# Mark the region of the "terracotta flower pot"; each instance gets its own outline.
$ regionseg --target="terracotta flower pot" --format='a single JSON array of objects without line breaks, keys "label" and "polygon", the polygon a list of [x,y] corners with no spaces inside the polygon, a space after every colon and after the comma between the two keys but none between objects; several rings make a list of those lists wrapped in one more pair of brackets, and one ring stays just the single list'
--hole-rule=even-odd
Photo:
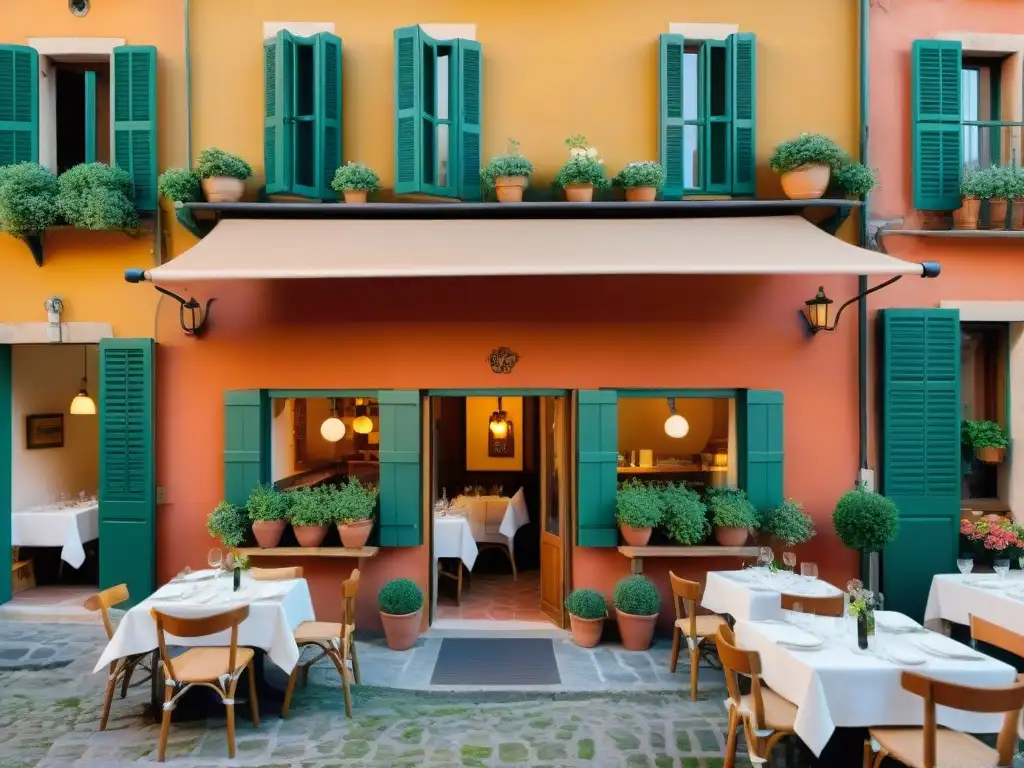
[{"label": "terracotta flower pot", "polygon": [[749,532],[746,528],[723,527],[716,526],[714,530],[716,539],[719,545],[731,547],[740,547],[744,545],[748,538]]},{"label": "terracotta flower pot", "polygon": [[623,646],[626,650],[639,651],[645,651],[650,647],[653,636],[658,615],[644,616],[638,616],[617,611],[616,618]]},{"label": "terracotta flower pot", "polygon": [[343,190],[343,198],[345,203],[356,204],[366,203],[368,194],[366,190]]},{"label": "terracotta flower pot", "polygon": [[364,547],[373,529],[374,522],[371,518],[367,520],[351,523],[343,524],[339,523],[337,527],[343,546],[347,548],[359,548]]},{"label": "terracotta flower pot", "polygon": [[620,524],[620,530],[627,545],[634,546],[646,546],[648,543],[652,534],[652,528],[636,528]]},{"label": "terracotta flower pot", "polygon": [[1008,204],[1008,200],[1004,198],[1001,199],[993,198],[989,200],[989,230],[1004,230],[1006,227],[1006,220]]},{"label": "terracotta flower pot", "polygon": [[294,532],[300,546],[305,547],[319,547],[323,541],[328,530],[328,525],[293,525]]},{"label": "terracotta flower pot", "polygon": [[1002,463],[1006,449],[991,447],[984,447],[976,449],[976,458],[983,463],[994,464]]},{"label": "terracotta flower pot", "polygon": [[392,650],[399,651],[407,650],[415,644],[420,631],[422,607],[414,613],[403,615],[395,615],[382,612],[380,614],[388,647]]},{"label": "terracotta flower pot", "polygon": [[569,184],[564,187],[566,198],[568,202],[592,202],[594,189],[593,184]]},{"label": "terracotta flower pot", "polygon": [[1011,201],[1011,211],[1010,228],[1013,230],[1019,230],[1024,229],[1024,199],[1016,199]]},{"label": "terracotta flower pot", "polygon": [[627,201],[632,202],[650,202],[656,200],[657,188],[646,185],[645,187],[637,187],[627,188],[625,192]]},{"label": "terracotta flower pot", "polygon": [[210,177],[202,180],[201,185],[207,202],[238,202],[243,196],[245,189],[245,184],[244,180],[228,177]]},{"label": "terracotta flower pot", "polygon": [[573,642],[580,647],[588,648],[592,648],[598,645],[600,641],[603,628],[603,618],[591,619],[583,618],[570,614],[570,624]]},{"label": "terracotta flower pot", "polygon": [[495,178],[494,182],[497,198],[500,203],[508,203],[521,202],[523,198],[523,193],[528,181],[527,177],[523,176],[500,176]]},{"label": "terracotta flower pot", "polygon": [[831,176],[831,170],[828,165],[820,164],[805,165],[793,170],[781,174],[780,180],[784,192],[789,199],[815,199],[823,196],[828,186]]},{"label": "terracotta flower pot", "polygon": [[954,229],[971,230],[977,229],[980,212],[981,200],[977,198],[965,197],[960,208],[953,212],[954,224]]},{"label": "terracotta flower pot", "polygon": [[259,547],[264,548],[273,548],[278,546],[284,531],[287,525],[287,521],[283,520],[277,520],[273,521],[255,521],[252,525],[252,531]]}]

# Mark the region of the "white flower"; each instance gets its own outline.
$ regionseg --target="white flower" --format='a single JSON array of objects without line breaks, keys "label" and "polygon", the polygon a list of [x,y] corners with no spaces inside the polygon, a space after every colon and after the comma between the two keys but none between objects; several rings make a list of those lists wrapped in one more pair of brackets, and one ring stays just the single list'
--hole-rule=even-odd
[{"label": "white flower", "polygon": [[597,161],[598,163],[603,165],[605,161],[603,160],[605,159],[598,159]]},{"label": "white flower", "polygon": [[583,157],[587,156],[587,150],[583,148],[577,147],[570,149],[570,157]]},{"label": "white flower", "polygon": [[586,149],[585,153],[588,157],[593,158],[598,158],[598,153],[597,149],[593,147],[590,147]]}]

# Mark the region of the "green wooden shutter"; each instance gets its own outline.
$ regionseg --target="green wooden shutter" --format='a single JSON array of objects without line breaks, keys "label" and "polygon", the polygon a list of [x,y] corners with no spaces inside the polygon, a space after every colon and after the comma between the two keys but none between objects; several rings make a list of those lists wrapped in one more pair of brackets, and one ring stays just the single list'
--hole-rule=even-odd
[{"label": "green wooden shutter", "polygon": [[577,397],[578,486],[577,491],[577,545],[592,547],[612,547],[618,545],[618,532],[615,518],[617,486],[618,426],[617,392],[613,390],[580,390]]},{"label": "green wooden shutter", "polygon": [[100,449],[99,464],[99,535],[100,541],[99,585],[102,590],[121,583],[127,583],[133,604],[147,597],[155,588],[156,549],[155,458],[155,406],[154,343],[152,339],[131,339],[109,338],[100,341],[100,374],[98,408]]},{"label": "green wooden shutter", "polygon": [[96,113],[96,71],[86,71],[84,75],[85,99],[85,145],[84,162],[89,163],[96,162],[97,141],[96,130],[97,126]]},{"label": "green wooden shutter", "polygon": [[732,86],[731,90],[732,140],[732,195],[751,195],[755,194],[756,170],[756,36],[751,33],[737,33],[728,36],[731,55]]},{"label": "green wooden shutter", "polygon": [[684,81],[683,70],[684,36],[677,34],[661,34],[659,40],[660,53],[659,58],[659,158],[666,171],[665,183],[661,193],[664,199],[681,199],[684,191],[684,134],[683,95]]},{"label": "green wooden shutter", "polygon": [[[10,553],[12,544],[11,538],[12,528],[10,522],[13,511],[12,504],[12,461],[13,444],[10,436],[13,435],[12,414],[13,401],[12,394],[12,345],[0,345],[0,434],[7,437],[0,441],[0,552]],[[0,604],[11,599],[12,581],[11,568],[0,567]]]},{"label": "green wooden shutter", "polygon": [[740,434],[740,485],[746,492],[751,502],[760,510],[772,508],[782,502],[784,497],[784,402],[783,393],[778,391],[746,390],[741,397],[740,410],[741,425]]},{"label": "green wooden shutter", "polygon": [[421,397],[419,391],[379,391],[378,396],[380,431],[380,519],[378,540],[380,546],[393,547],[418,546],[422,544],[421,465]]},{"label": "green wooden shutter", "polygon": [[421,192],[422,172],[422,135],[423,128],[421,120],[422,87],[421,34],[419,25],[396,29],[394,34],[395,56],[395,191],[398,195]]},{"label": "green wooden shutter", "polygon": [[132,177],[134,185],[134,204],[139,211],[155,211],[158,204],[157,184],[158,174],[157,129],[157,49],[152,46],[117,46],[113,52],[111,112],[111,141],[113,164],[125,169]]},{"label": "green wooden shutter", "polygon": [[39,100],[38,91],[39,73],[38,54],[34,48],[18,45],[0,45],[0,127],[0,166],[24,162],[39,162]]},{"label": "green wooden shutter", "polygon": [[957,309],[891,309],[879,311],[882,337],[881,459],[880,488],[898,505],[901,529],[895,541],[883,553],[882,565],[883,589],[887,608],[921,619],[934,574],[953,571],[958,549],[961,487],[960,406],[960,323]]},{"label": "green wooden shutter", "polygon": [[318,33],[315,38],[316,81],[317,85],[316,126],[315,130],[318,194],[321,201],[337,200],[337,195],[330,186],[335,172],[341,164],[342,152],[342,40],[331,33]]},{"label": "green wooden shutter", "polygon": [[481,163],[482,67],[482,49],[480,43],[470,40],[458,39],[455,47],[457,59],[457,83],[456,94],[460,101],[456,114],[458,122],[458,197],[464,200],[479,200],[481,195],[480,167]]},{"label": "green wooden shutter", "polygon": [[293,145],[292,141],[291,106],[292,73],[294,66],[294,42],[291,34],[282,29],[274,38],[264,41],[265,120],[264,127],[264,158],[266,190],[267,194],[286,194],[292,191]]},{"label": "green wooden shutter", "polygon": [[270,410],[266,390],[237,390],[224,392],[224,420],[225,432],[224,455],[224,500],[241,507],[244,506],[252,489],[271,480],[269,447],[270,423]]},{"label": "green wooden shutter", "polygon": [[951,211],[960,208],[961,198],[959,189],[963,164],[961,94],[961,71],[962,53],[961,44],[955,41],[915,40],[912,47],[913,193],[915,207],[920,210]]}]

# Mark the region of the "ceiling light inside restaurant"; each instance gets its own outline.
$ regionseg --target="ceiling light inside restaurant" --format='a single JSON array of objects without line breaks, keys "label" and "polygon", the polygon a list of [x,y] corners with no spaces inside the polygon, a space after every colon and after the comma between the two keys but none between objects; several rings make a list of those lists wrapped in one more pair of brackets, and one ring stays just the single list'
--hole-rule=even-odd
[{"label": "ceiling light inside restaurant", "polygon": [[73,399],[70,406],[70,415],[96,415],[97,411],[95,402],[88,393],[87,388],[87,347],[83,345],[83,375],[79,392]]},{"label": "ceiling light inside restaurant", "polygon": [[675,402],[675,398],[668,398],[668,406],[671,414],[666,420],[664,426],[665,433],[670,437],[676,439],[685,437],[689,431],[689,425],[687,419],[676,413]]},{"label": "ceiling light inside restaurant", "polygon": [[353,422],[353,428],[356,433],[363,434],[370,434],[373,430],[374,426],[371,418],[367,414],[368,409],[361,398],[357,398],[356,403],[356,417]]},{"label": "ceiling light inside restaurant", "polygon": [[346,433],[346,429],[344,423],[337,415],[336,401],[332,398],[332,415],[323,421],[320,427],[321,436],[328,442],[338,442],[343,439]]}]

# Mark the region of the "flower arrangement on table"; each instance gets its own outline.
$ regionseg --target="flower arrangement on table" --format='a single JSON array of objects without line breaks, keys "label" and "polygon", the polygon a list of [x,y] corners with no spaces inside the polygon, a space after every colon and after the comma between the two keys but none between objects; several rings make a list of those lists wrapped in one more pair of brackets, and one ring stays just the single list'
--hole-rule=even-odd
[{"label": "flower arrangement on table", "polygon": [[998,557],[1009,559],[1012,563],[1024,557],[1024,526],[1017,525],[1007,519],[992,515],[978,520],[962,519],[960,529],[962,549],[969,552],[982,563],[989,564]]},{"label": "flower arrangement on table", "polygon": [[874,614],[876,597],[873,592],[864,588],[863,584],[858,578],[848,581],[847,592],[849,596],[849,603],[848,612],[850,616],[858,617],[865,614],[867,622],[867,634],[871,636],[874,632]]}]

